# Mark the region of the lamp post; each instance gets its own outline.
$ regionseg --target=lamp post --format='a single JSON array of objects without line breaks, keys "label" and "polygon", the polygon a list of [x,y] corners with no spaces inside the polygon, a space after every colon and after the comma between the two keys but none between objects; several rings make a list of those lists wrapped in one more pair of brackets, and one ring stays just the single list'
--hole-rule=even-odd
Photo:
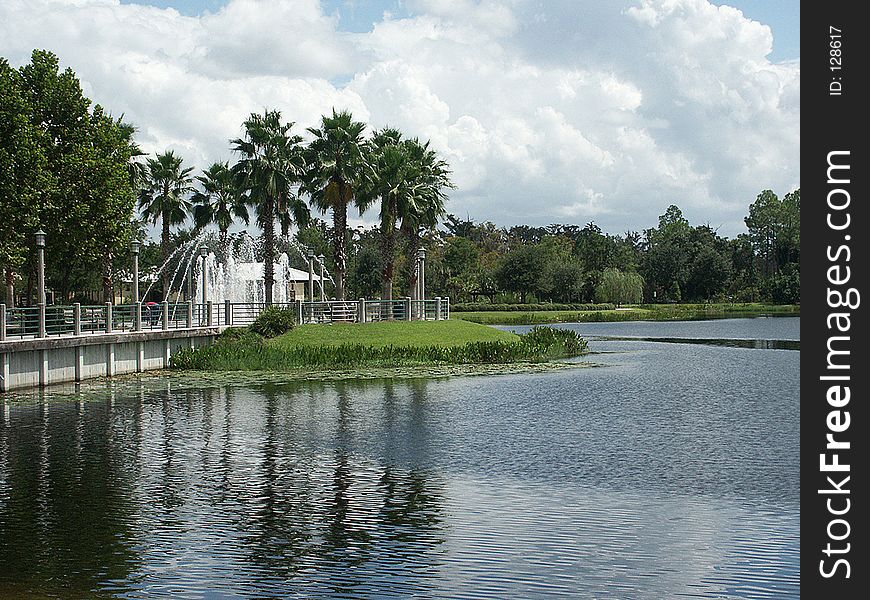
[{"label": "lamp post", "polygon": [[132,240],[130,246],[133,257],[132,297],[134,312],[134,330],[139,331],[142,325],[141,312],[141,304],[139,300],[139,265],[138,261],[139,257],[140,242],[136,240]]},{"label": "lamp post", "polygon": [[206,260],[210,249],[206,246],[202,246],[200,249],[200,255],[202,259],[202,303],[204,307],[207,302],[207,262]]},{"label": "lamp post", "polygon": [[46,301],[44,271],[44,251],[46,239],[46,233],[40,229],[35,234],[38,258],[38,337],[42,338],[46,336]]},{"label": "lamp post", "polygon": [[38,257],[38,304],[44,305],[46,302],[44,273],[44,251],[46,240],[46,233],[40,229],[35,234]]},{"label": "lamp post", "polygon": [[308,280],[308,296],[310,302],[314,302],[314,288],[313,284],[314,270],[314,261],[316,257],[313,253],[309,253],[308,256],[309,282]]},{"label": "lamp post", "polygon": [[325,272],[325,268],[324,264],[325,258],[323,254],[321,254],[317,257],[320,264],[320,281],[321,301],[326,301],[325,288],[324,276]]},{"label": "lamp post", "polygon": [[132,287],[133,303],[138,305],[139,301],[139,260],[140,242],[136,240],[131,241],[130,247],[133,257],[133,276]]},{"label": "lamp post", "polygon": [[425,267],[426,251],[424,248],[420,248],[417,255],[418,263],[418,298],[421,300],[425,300]]}]

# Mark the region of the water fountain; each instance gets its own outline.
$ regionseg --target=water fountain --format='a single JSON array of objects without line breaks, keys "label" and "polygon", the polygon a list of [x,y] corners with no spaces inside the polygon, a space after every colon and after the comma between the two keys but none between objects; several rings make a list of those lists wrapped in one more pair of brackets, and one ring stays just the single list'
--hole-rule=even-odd
[{"label": "water fountain", "polygon": [[[263,303],[265,299],[264,262],[256,259],[258,241],[245,232],[235,240],[229,240],[224,248],[218,248],[218,252],[209,251],[205,257],[207,299],[215,303],[227,301],[235,303]],[[202,301],[203,258],[199,253],[199,249],[205,246],[219,246],[213,233],[201,232],[200,234],[176,248],[159,269],[155,278],[145,291],[143,298],[147,296],[154,284],[165,269],[174,267],[170,280],[168,299],[179,300],[184,297],[196,303]],[[309,276],[308,272],[292,267],[289,253],[280,253],[274,265],[274,282],[271,300],[275,303],[285,303],[305,298],[305,291]],[[324,268],[323,282],[317,271],[313,276],[323,298],[325,281],[334,283],[330,274]],[[308,259],[304,248],[292,240],[286,240],[288,248],[294,251],[306,264]]]}]

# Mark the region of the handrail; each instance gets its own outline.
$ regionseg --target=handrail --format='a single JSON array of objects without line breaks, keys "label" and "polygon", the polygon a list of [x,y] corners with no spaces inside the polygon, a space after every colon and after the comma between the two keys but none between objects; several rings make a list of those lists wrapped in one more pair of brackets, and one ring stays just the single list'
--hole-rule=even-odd
[{"label": "handrail", "polygon": [[[264,303],[227,302],[209,302],[205,305],[188,302],[165,303],[83,305],[79,304],[18,307],[12,308],[0,303],[0,341],[46,337],[79,336],[140,331],[173,330],[206,327],[246,326],[251,324],[268,305]],[[450,305],[448,297],[431,299],[413,300],[408,297],[390,300],[377,300],[365,299],[340,301],[334,300],[308,302],[272,303],[273,307],[292,310],[300,323],[350,323],[413,320],[445,320],[449,318]]]}]

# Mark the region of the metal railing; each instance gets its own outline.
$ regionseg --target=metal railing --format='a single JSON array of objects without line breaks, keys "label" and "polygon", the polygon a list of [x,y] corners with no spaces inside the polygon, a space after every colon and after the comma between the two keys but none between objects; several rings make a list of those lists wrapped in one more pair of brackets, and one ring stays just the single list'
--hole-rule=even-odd
[{"label": "metal railing", "polygon": [[[212,326],[249,326],[268,305],[261,303],[209,302],[205,304],[163,302],[159,303],[116,305],[56,305],[9,308],[0,303],[0,341],[18,339],[89,335],[140,331],[173,330]],[[275,303],[271,306],[294,311],[298,323],[365,323],[385,321],[444,320],[449,318],[449,297],[423,300],[399,299],[386,301],[382,300],[335,301]]]}]

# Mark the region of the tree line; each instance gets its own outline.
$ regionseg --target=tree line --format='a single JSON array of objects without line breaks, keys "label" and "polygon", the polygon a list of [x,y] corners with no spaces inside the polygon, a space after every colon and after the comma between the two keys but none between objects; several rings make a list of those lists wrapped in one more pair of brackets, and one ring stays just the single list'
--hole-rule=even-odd
[{"label": "tree line", "polygon": [[[448,166],[427,143],[388,126],[365,136],[366,124],[353,120],[351,112],[334,110],[316,127],[306,129],[311,141],[305,143],[276,109],[253,114],[243,123],[244,137],[229,141],[237,162],[215,163],[196,176],[172,150],[145,158],[133,139],[134,128],[120,119],[112,119],[97,105],[92,111],[72,70],[60,71],[57,57],[46,51],[34,51],[30,64],[16,70],[0,58],[0,88],[3,116],[3,144],[0,150],[0,193],[5,200],[0,208],[0,259],[7,281],[7,298],[14,301],[13,283],[17,273],[27,273],[28,287],[32,287],[34,264],[34,232],[41,226],[49,234],[47,282],[66,301],[72,291],[91,285],[95,266],[99,261],[105,300],[114,298],[112,274],[131,239],[143,235],[142,223],[136,219],[135,204],[143,220],[160,226],[161,263],[166,263],[174,251],[172,228],[192,220],[198,229],[215,223],[224,242],[235,219],[248,225],[252,213],[262,233],[261,258],[264,262],[265,298],[272,300],[277,227],[285,236],[293,225],[305,228],[311,220],[310,207],[332,216],[330,264],[338,300],[345,298],[348,254],[348,210],[352,205],[361,213],[378,208],[382,295],[391,298],[398,237],[417,247],[425,230],[433,227],[444,213],[446,190],[452,187]],[[164,299],[170,292],[170,270],[164,269],[161,288]]]},{"label": "tree line", "polygon": [[[171,150],[145,157],[134,141],[134,128],[86,99],[72,70],[60,71],[55,55],[35,50],[30,64],[16,70],[0,58],[0,258],[7,282],[7,303],[15,296],[11,287],[17,273],[33,282],[34,262],[33,232],[41,226],[48,232],[47,281],[63,301],[98,281],[105,299],[113,299],[113,273],[129,265],[129,241],[144,238],[143,221],[159,226],[160,242],[143,245],[143,270],[165,264],[179,245],[191,241],[204,227],[216,227],[220,252],[229,249],[240,235],[232,225],[256,223],[261,232],[256,258],[263,261],[266,298],[271,298],[275,257],[295,243],[324,256],[335,281],[335,298],[413,296],[416,288],[416,253],[426,247],[428,294],[449,296],[456,301],[487,299],[500,302],[669,302],[713,300],[799,302],[800,189],[780,197],[766,189],[750,205],[745,221],[748,232],[727,240],[708,224],[691,225],[676,205],[669,206],[654,227],[613,236],[593,223],[502,227],[445,213],[446,192],[452,187],[449,167],[427,143],[389,127],[370,132],[348,112],[334,110],[306,131],[308,142],[275,109],[253,114],[243,123],[243,136],[229,142],[236,162],[216,162],[198,174]],[[378,210],[376,226],[348,228],[348,210],[366,214]],[[164,270],[154,300],[168,296],[172,268]]]}]

